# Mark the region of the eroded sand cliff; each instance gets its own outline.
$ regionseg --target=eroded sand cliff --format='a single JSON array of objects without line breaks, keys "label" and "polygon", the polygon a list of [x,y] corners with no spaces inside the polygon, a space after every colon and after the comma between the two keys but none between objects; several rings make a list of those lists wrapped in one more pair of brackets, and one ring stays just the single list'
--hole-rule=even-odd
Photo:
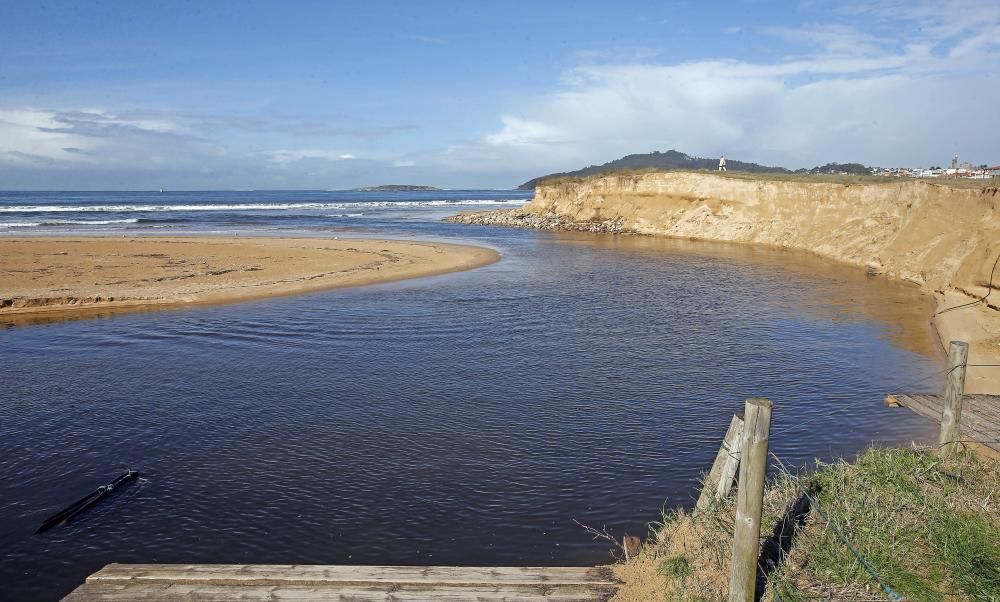
[{"label": "eroded sand cliff", "polygon": [[[522,209],[502,214],[496,212],[465,217],[455,221],[605,232],[623,232],[770,245],[800,249],[884,275],[912,282],[937,298],[939,310],[986,296],[992,268],[1000,251],[1000,196],[996,187],[958,187],[909,179],[883,183],[836,183],[685,172],[668,172],[602,176],[581,180],[558,181],[537,187],[535,200]],[[995,292],[983,303],[937,315],[935,321],[943,341],[962,339],[972,342],[970,363],[1000,363],[1000,293]],[[1000,392],[1000,367],[969,369],[967,388],[968,392]],[[992,286],[1000,288],[1000,273]]]}]

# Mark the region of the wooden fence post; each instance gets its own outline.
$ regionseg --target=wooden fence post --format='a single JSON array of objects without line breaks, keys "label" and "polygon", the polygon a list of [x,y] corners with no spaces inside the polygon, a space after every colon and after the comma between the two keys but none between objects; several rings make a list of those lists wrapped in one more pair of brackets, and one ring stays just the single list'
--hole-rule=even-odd
[{"label": "wooden fence post", "polygon": [[960,447],[960,423],[962,411],[966,368],[968,357],[968,344],[960,341],[951,341],[949,349],[948,374],[939,440],[942,455],[946,457],[955,454]]},{"label": "wooden fence post", "polygon": [[740,417],[734,415],[716,457],[711,469],[706,478],[695,508],[696,512],[704,510],[710,506],[713,500],[723,498],[729,493],[739,464],[739,458],[744,422]]},{"label": "wooden fence post", "polygon": [[755,596],[757,566],[760,550],[760,533],[769,439],[772,402],[764,398],[751,398],[746,401],[740,463],[729,598],[730,602],[754,602]]}]

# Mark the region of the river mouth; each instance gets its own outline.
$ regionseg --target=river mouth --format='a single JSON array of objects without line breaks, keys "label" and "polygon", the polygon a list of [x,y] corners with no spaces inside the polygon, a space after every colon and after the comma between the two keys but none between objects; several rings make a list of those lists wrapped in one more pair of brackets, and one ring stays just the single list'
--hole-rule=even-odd
[{"label": "river mouth", "polygon": [[[937,389],[941,358],[928,320],[932,305],[916,289],[802,254],[747,246],[628,236],[559,234],[428,223],[405,232],[492,246],[504,253],[503,261],[468,273],[234,305],[121,315],[3,330],[4,385],[0,391],[0,517],[0,584],[16,599],[53,599],[108,562],[553,565],[606,562],[608,545],[593,541],[573,520],[622,534],[641,534],[664,506],[691,505],[700,472],[708,469],[730,417],[751,394],[775,400],[773,449],[796,464],[857,453],[869,443],[892,444],[932,440],[931,426],[913,414],[882,407],[884,393],[925,378],[917,388]],[[47,514],[118,474],[123,466],[139,468],[149,482],[126,489],[76,522],[39,537],[30,535]]]}]

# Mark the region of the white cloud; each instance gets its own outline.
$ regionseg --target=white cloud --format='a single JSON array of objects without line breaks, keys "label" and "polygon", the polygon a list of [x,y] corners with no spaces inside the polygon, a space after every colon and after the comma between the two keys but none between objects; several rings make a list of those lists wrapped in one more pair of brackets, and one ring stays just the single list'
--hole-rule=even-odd
[{"label": "white cloud", "polygon": [[[890,1],[834,6],[831,22],[759,29],[717,25],[724,33],[737,33],[747,55],[672,62],[659,49],[625,48],[583,51],[570,55],[576,67],[565,70],[546,90],[506,106],[495,118],[494,126],[448,146],[415,150],[409,138],[405,150],[394,148],[390,137],[417,130],[422,124],[359,123],[344,115],[197,114],[156,107],[127,110],[117,107],[0,105],[0,187],[117,187],[170,186],[172,178],[188,187],[264,187],[277,182],[296,187],[346,187],[384,181],[403,174],[447,186],[496,186],[513,184],[547,172],[574,169],[633,153],[674,148],[696,155],[727,157],[797,167],[836,161],[860,161],[871,164],[942,163],[955,152],[976,162],[1000,161],[995,138],[1000,119],[994,105],[1000,93],[1000,4],[994,0]],[[763,46],[786,54],[779,60],[753,60],[745,57]]]},{"label": "white cloud", "polygon": [[[189,163],[183,157],[216,154],[218,150],[214,145],[189,133],[181,123],[158,118],[145,118],[125,116],[99,109],[54,110],[31,108],[0,109],[0,163],[42,165],[54,168],[70,168],[83,165],[106,164],[128,168],[162,164],[166,162]],[[170,153],[177,154],[175,159],[167,158]]]},{"label": "white cloud", "polygon": [[[967,11],[954,23],[939,22],[948,17],[921,9],[906,13],[904,25],[925,27],[933,33],[921,37],[897,26],[898,38],[878,36],[839,24],[767,29],[766,34],[803,47],[802,53],[769,63],[724,59],[666,64],[638,61],[627,63],[580,65],[563,75],[559,86],[548,93],[524,100],[516,109],[500,116],[499,128],[481,138],[455,145],[439,157],[442,163],[456,169],[504,172],[531,169],[534,175],[600,163],[626,154],[673,148],[709,157],[721,155],[791,167],[810,166],[831,161],[860,161],[872,164],[938,163],[956,152],[978,161],[997,161],[999,152],[994,133],[1000,129],[1000,116],[992,105],[1000,98],[1000,10],[984,10],[977,20],[967,19]],[[937,14],[938,23],[930,23],[930,14]]]},{"label": "white cloud", "polygon": [[0,110],[0,162],[21,163],[28,163],[42,159],[78,162],[86,160],[86,155],[65,149],[81,149],[93,146],[89,140],[64,132],[53,131],[61,125],[56,119],[54,113],[29,109]]},{"label": "white cloud", "polygon": [[291,184],[296,187],[336,187],[345,180],[347,186],[367,181],[390,166],[390,158],[362,159],[358,154],[340,149],[308,148],[289,148],[274,150],[250,150],[200,137],[198,125],[206,122],[206,117],[155,111],[140,113],[119,113],[95,108],[53,109],[19,108],[0,110],[0,188],[139,188],[164,185],[174,188],[223,188],[262,187]]},{"label": "white cloud", "polygon": [[305,160],[340,161],[352,160],[357,158],[354,154],[322,149],[285,149],[266,152],[269,161],[282,165],[286,165],[293,162]]},{"label": "white cloud", "polygon": [[854,27],[837,24],[810,24],[795,28],[783,27],[769,27],[765,29],[765,33],[778,37],[790,42],[802,44],[819,50],[828,53],[851,56],[881,53],[884,44],[891,42],[861,31]]}]

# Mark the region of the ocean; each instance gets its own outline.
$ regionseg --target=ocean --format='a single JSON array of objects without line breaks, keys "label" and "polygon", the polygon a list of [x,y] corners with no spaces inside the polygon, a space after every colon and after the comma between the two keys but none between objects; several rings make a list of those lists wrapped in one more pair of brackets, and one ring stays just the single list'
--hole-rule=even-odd
[{"label": "ocean", "polygon": [[[440,240],[494,247],[503,260],[473,271],[385,284],[234,304],[127,313],[0,328],[0,589],[9,600],[55,600],[109,562],[580,565],[609,561],[609,544],[593,538],[574,521],[621,535],[643,535],[664,507],[691,506],[731,417],[751,395],[775,400],[772,447],[785,461],[806,468],[817,458],[852,457],[867,446],[934,441],[933,425],[905,410],[884,408],[883,395],[916,382],[925,390],[940,388],[943,360],[928,322],[930,303],[915,289],[801,253],[746,246],[644,237],[537,232],[445,223],[442,218],[459,210],[521,206],[532,194],[524,191],[457,191],[408,193],[266,192],[0,192],[0,236],[113,235],[351,236]],[[42,519],[127,469],[138,469],[144,477],[64,527],[33,536]]]},{"label": "ocean", "polygon": [[511,207],[525,204],[533,196],[530,191],[506,190],[450,190],[405,192],[313,191],[72,192],[0,192],[0,235],[32,236],[71,233],[115,234],[127,231],[160,235],[217,232],[261,233],[294,230],[318,232],[355,228],[362,224],[369,227],[439,215],[449,215],[461,210]]}]

